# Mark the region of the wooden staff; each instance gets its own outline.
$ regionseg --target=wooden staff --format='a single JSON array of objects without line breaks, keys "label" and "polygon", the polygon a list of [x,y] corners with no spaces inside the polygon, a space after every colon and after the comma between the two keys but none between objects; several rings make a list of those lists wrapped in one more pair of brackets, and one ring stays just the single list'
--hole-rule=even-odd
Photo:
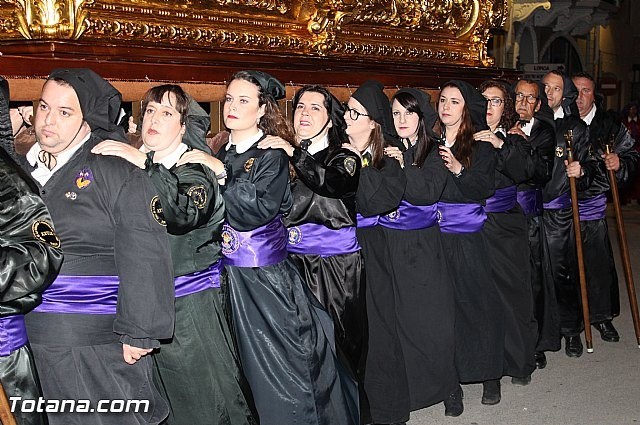
[{"label": "wooden staff", "polygon": [[[640,349],[640,318],[632,272],[624,224],[621,210],[616,176],[614,170],[608,170],[608,176],[609,178],[615,212],[620,249],[624,270],[627,290],[634,326],[638,346]],[[611,153],[611,145],[607,144],[605,147],[607,155]]]},{"label": "wooden staff", "polygon": [[[569,177],[572,206],[573,219],[578,265],[580,289],[584,325],[585,329],[585,337],[588,354],[593,352],[592,334],[591,331],[587,289],[581,231],[580,222],[577,191],[575,177]],[[572,146],[573,138],[572,130],[568,130],[565,136],[567,147],[567,158],[570,165],[573,161],[573,150]]]},{"label": "wooden staff", "polygon": [[17,425],[14,417],[11,411],[9,401],[3,387],[0,382],[0,422],[4,425]]}]

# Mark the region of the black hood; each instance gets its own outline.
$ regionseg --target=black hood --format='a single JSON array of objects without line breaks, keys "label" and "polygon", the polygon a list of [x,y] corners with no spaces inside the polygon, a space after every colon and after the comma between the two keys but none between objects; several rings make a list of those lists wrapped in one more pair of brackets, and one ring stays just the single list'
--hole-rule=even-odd
[{"label": "black hood", "polygon": [[488,103],[484,96],[470,84],[464,81],[458,80],[451,80],[442,87],[449,85],[453,85],[459,89],[464,99],[471,116],[471,120],[474,127],[474,132],[477,132],[489,129],[486,119],[487,109]]},{"label": "black hood", "polygon": [[74,90],[78,98],[84,119],[90,127],[93,134],[102,139],[111,139],[125,142],[127,141],[123,128],[117,125],[122,98],[120,92],[108,82],[93,71],[87,68],[53,69],[47,80],[60,79],[69,84]]},{"label": "black hood", "polygon": [[195,149],[201,150],[207,153],[211,154],[211,150],[206,142],[206,137],[210,127],[210,117],[206,112],[194,99],[189,96],[190,102],[188,107],[185,125],[186,130],[182,140],[185,144]]},{"label": "black hood", "polygon": [[384,92],[384,87],[380,82],[373,80],[368,80],[360,86],[352,95],[367,111],[369,117],[381,125],[385,138],[394,140],[398,138],[393,121],[389,99]]}]

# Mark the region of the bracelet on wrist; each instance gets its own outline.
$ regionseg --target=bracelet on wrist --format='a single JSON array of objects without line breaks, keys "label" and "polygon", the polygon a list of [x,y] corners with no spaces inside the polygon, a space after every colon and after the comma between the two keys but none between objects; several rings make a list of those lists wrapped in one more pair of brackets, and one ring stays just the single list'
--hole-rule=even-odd
[{"label": "bracelet on wrist", "polygon": [[461,177],[463,173],[464,169],[464,166],[461,166],[461,168],[459,172],[457,173],[452,172],[453,176],[457,178]]}]

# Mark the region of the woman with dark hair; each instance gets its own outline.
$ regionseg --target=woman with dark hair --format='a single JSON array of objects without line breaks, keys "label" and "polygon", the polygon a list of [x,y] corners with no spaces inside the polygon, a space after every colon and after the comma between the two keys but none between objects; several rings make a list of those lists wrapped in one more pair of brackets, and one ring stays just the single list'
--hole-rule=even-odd
[{"label": "woman with dark hair", "polygon": [[[268,135],[278,136],[292,144],[294,132],[279,110],[276,100],[284,97],[285,88],[276,78],[259,71],[242,71],[235,74],[227,87],[223,116],[225,125],[230,132],[228,144],[218,152],[218,157],[207,160],[221,183],[226,206],[226,221],[222,235],[222,249],[226,268],[229,274],[229,290],[233,324],[244,371],[251,386],[261,422],[265,424],[359,424],[357,387],[342,368],[333,349],[333,325],[329,316],[310,293],[292,261],[287,258],[287,233],[282,217],[293,205],[289,181],[289,159],[282,149],[259,149],[257,144]],[[201,161],[202,154],[188,160]]]},{"label": "woman with dark hair", "polygon": [[392,212],[380,217],[379,222],[387,244],[389,257],[386,261],[391,264],[391,280],[387,281],[385,291],[370,292],[375,306],[385,305],[385,309],[377,309],[379,323],[385,324],[382,330],[377,330],[371,338],[371,345],[398,347],[394,350],[381,350],[375,359],[376,369],[371,370],[371,375],[381,372],[379,376],[393,376],[386,390],[394,396],[387,396],[385,410],[389,413],[381,418],[386,423],[401,423],[409,418],[410,412],[444,401],[458,385],[454,359],[454,322],[455,316],[454,297],[437,222],[437,203],[443,192],[449,173],[443,165],[432,130],[437,114],[431,105],[428,94],[413,88],[406,88],[398,91],[393,97],[391,103],[395,129],[408,150],[403,153],[396,147],[387,147],[386,155],[398,159],[406,175],[406,186],[399,206]]},{"label": "woman with dark hair", "polygon": [[[438,106],[439,119],[435,126],[442,136],[440,154],[449,173],[447,183],[438,206],[444,251],[452,278],[455,294],[455,333],[456,337],[455,360],[460,383],[482,382],[498,379],[502,376],[504,329],[501,303],[491,272],[487,242],[482,231],[487,216],[483,209],[484,201],[494,193],[495,156],[492,145],[474,142],[473,133],[488,129],[486,120],[487,100],[467,82],[453,80],[444,85],[439,95]],[[446,415],[457,416],[463,412],[462,391],[459,386],[445,401]],[[483,395],[483,404],[492,404],[500,388],[485,385]]]},{"label": "woman with dark hair", "polygon": [[[527,171],[532,152],[531,147],[520,135],[506,133],[517,121],[513,94],[511,88],[504,82],[493,80],[483,82],[479,89],[487,101],[487,122],[489,129],[474,133],[474,140],[490,143],[493,147],[497,159],[495,175],[495,194],[486,200],[485,210],[487,217],[483,231],[488,242],[489,256],[492,274],[502,302],[505,330],[503,375],[512,376],[512,383],[525,385],[530,382],[531,374],[536,367],[534,356],[537,336],[537,325],[533,315],[533,300],[529,260],[530,256],[527,220],[517,200],[517,185],[531,178]],[[499,380],[486,385],[500,388]],[[492,402],[500,402],[499,390]]]},{"label": "woman with dark hair", "polygon": [[297,92],[293,100],[293,124],[296,135],[294,145],[278,137],[268,136],[258,144],[258,148],[282,148],[290,158],[290,163],[296,173],[291,185],[294,205],[283,221],[288,230],[288,248],[289,256],[297,266],[313,293],[333,318],[336,336],[336,346],[344,361],[356,376],[359,366],[363,345],[366,340],[366,312],[360,284],[361,262],[360,247],[356,238],[355,195],[359,179],[360,161],[356,153],[341,146],[347,140],[344,131],[344,111],[339,101],[327,90],[320,86],[305,86]]},{"label": "woman with dark hair", "polygon": [[363,423],[393,423],[407,420],[410,402],[406,390],[406,377],[397,371],[397,364],[387,364],[389,358],[402,359],[401,348],[397,338],[393,290],[390,286],[393,276],[389,247],[382,228],[379,224],[382,215],[394,211],[402,199],[405,182],[405,176],[398,162],[383,153],[388,144],[397,143],[388,97],[383,93],[383,87],[379,82],[370,80],[361,85],[349,99],[345,107],[346,133],[352,146],[363,157],[356,199],[358,218],[357,236],[363,252],[367,317],[369,338],[364,373],[364,388],[371,410],[363,409]]},{"label": "woman with dark hair", "polygon": [[178,85],[162,85],[149,89],[142,101],[142,147],[138,150],[127,144],[114,141],[104,141],[93,149],[95,153],[120,156],[146,170],[159,194],[157,207],[152,207],[162,219],[169,235],[175,276],[176,310],[176,325],[172,339],[164,341],[155,357],[159,380],[170,405],[170,414],[166,424],[206,423],[217,424],[257,424],[249,386],[242,374],[230,330],[226,320],[222,291],[226,285],[226,274],[222,267],[219,237],[224,219],[224,204],[219,187],[211,170],[199,164],[175,165],[184,153],[193,149],[208,151],[205,138],[209,125],[208,115]]}]

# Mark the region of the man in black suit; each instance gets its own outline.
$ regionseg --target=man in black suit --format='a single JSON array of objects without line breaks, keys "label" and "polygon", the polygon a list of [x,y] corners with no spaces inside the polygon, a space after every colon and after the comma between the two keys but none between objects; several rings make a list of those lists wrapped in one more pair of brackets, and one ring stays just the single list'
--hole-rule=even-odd
[{"label": "man in black suit", "polygon": [[524,79],[518,82],[515,88],[516,110],[521,120],[508,132],[521,135],[529,146],[531,154],[527,163],[526,175],[530,178],[518,186],[518,201],[527,218],[529,235],[531,276],[534,301],[534,314],[538,324],[538,340],[536,346],[536,363],[538,368],[544,368],[546,364],[545,351],[556,351],[560,348],[559,339],[559,323],[557,317],[557,306],[553,281],[544,278],[543,259],[542,202],[542,187],[550,180],[553,168],[556,139],[552,112],[547,103],[547,99],[543,88],[538,82]]},{"label": "man in black suit", "polygon": [[[591,322],[600,333],[603,340],[609,342],[618,342],[619,335],[612,323],[612,319],[618,315],[620,310],[618,282],[606,218],[606,193],[610,188],[608,169],[615,172],[618,183],[623,184],[633,179],[637,167],[639,156],[634,147],[635,142],[616,114],[608,112],[596,102],[595,82],[589,74],[581,73],[573,76],[572,80],[579,92],[576,102],[580,117],[589,126],[590,150],[597,162],[596,174],[593,182],[587,190],[579,193],[579,206],[585,261],[585,271],[587,279]],[[611,144],[612,153],[606,154],[605,144]]]}]

